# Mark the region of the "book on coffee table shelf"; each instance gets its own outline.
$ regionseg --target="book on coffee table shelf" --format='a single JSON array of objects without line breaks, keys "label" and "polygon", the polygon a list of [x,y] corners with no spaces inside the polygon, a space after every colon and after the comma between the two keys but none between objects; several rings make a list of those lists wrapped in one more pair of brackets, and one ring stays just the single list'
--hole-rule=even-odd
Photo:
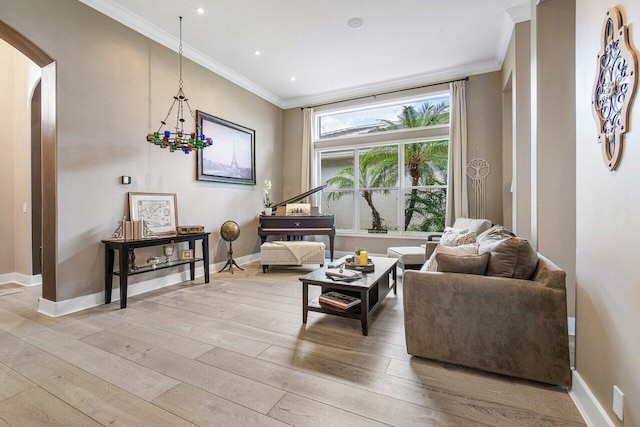
[{"label": "book on coffee table shelf", "polygon": [[361,300],[358,298],[348,295],[342,294],[338,292],[334,291],[330,291],[319,296],[319,302],[328,306],[342,310],[347,310],[356,306],[360,304]]}]

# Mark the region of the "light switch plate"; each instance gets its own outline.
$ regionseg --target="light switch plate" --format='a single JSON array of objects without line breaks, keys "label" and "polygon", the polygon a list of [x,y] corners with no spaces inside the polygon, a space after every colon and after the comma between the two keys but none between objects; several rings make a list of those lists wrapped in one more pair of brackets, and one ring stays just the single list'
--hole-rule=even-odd
[{"label": "light switch plate", "polygon": [[121,176],[121,183],[125,185],[131,184],[131,177],[129,176]]},{"label": "light switch plate", "polygon": [[618,387],[614,385],[613,388],[613,410],[617,417],[622,421],[624,412],[624,395]]}]

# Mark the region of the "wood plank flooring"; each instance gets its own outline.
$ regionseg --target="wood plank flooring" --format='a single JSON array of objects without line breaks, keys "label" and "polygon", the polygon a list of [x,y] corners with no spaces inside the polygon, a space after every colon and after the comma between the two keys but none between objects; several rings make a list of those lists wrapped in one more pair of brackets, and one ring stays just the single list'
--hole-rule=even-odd
[{"label": "wood plank flooring", "polygon": [[180,425],[247,426],[386,426],[577,426],[585,424],[564,389],[408,356],[405,349],[401,285],[397,296],[390,294],[373,317],[367,337],[362,336],[359,321],[310,312],[306,328],[301,322],[301,285],[297,278],[309,268],[276,268],[263,275],[259,263],[250,263],[241,272],[212,274],[210,284],[186,282],[130,298],[127,309],[119,310],[119,302],[54,319],[36,312],[40,287],[23,288],[16,285],[0,285],[0,426]]}]

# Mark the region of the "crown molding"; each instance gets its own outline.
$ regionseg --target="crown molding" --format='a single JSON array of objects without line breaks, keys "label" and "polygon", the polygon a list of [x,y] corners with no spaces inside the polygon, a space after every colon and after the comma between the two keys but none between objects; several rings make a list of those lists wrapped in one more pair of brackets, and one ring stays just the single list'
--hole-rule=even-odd
[{"label": "crown molding", "polygon": [[[347,89],[307,96],[283,99],[236,72],[228,68],[202,52],[184,43],[184,57],[219,75],[278,107],[284,109],[336,101],[347,98],[392,90],[397,90],[476,74],[480,74],[500,70],[506,53],[513,29],[516,23],[530,19],[530,4],[527,0],[525,4],[509,9],[505,14],[499,39],[500,43],[496,52],[494,60],[453,68],[437,72],[419,75]],[[152,24],[140,16],[133,13],[111,0],[78,0],[82,3],[169,49],[178,53],[179,39]]]},{"label": "crown molding", "polygon": [[468,76],[501,70],[501,64],[493,60],[489,60],[481,63],[476,63],[432,73],[423,74],[400,79],[352,88],[324,93],[322,94],[286,99],[284,100],[282,108],[287,109],[325,103],[338,101],[360,96],[365,96],[387,91],[407,89],[417,86],[426,85]]},{"label": "crown molding", "polygon": [[527,2],[521,5],[508,9],[503,16],[498,44],[496,49],[495,58],[496,62],[502,64],[504,60],[509,44],[515,25],[518,23],[527,21],[531,19],[531,4]]},{"label": "crown molding", "polygon": [[[155,26],[143,18],[133,13],[111,0],[78,0],[86,5],[167,48],[177,53],[180,40],[169,33]],[[188,59],[219,75],[282,109],[283,102],[281,98],[218,62],[187,44],[183,43],[184,49],[183,56]]]}]

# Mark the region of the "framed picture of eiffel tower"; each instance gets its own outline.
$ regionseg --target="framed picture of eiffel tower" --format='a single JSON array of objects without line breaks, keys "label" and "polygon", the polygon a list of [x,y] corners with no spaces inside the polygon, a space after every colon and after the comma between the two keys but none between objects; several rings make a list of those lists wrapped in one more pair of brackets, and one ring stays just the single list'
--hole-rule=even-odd
[{"label": "framed picture of eiffel tower", "polygon": [[202,149],[198,149],[198,167],[197,176],[198,180],[252,185],[256,185],[255,164],[255,131],[248,128],[197,110],[196,119],[200,130],[207,137],[212,137],[213,145]]}]

